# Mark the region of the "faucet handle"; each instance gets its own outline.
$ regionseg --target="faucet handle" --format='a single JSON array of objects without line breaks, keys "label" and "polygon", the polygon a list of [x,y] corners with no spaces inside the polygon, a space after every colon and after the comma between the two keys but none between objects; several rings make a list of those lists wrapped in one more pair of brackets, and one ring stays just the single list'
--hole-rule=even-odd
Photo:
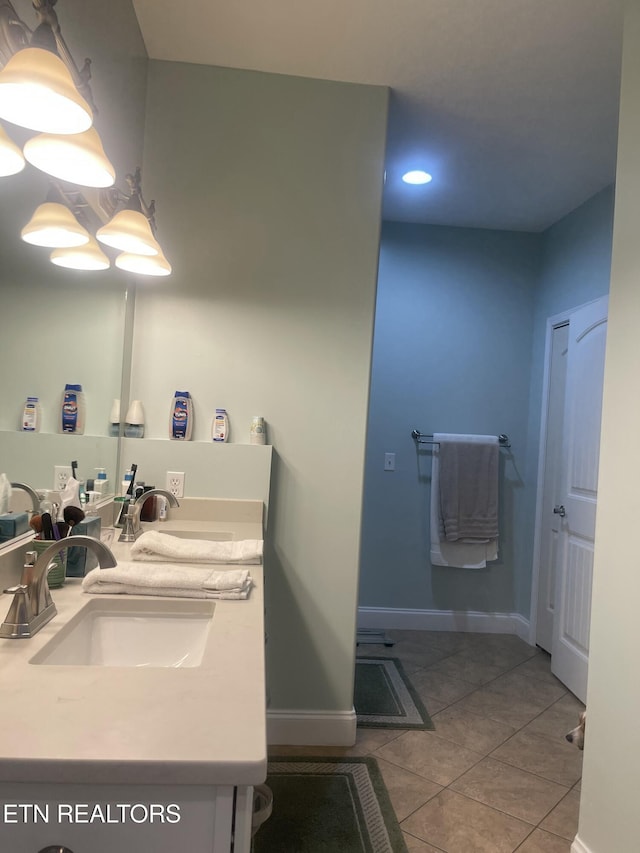
[{"label": "faucet handle", "polygon": [[[19,584],[3,590],[4,594],[13,594],[14,598],[11,604],[5,620],[0,627],[0,637],[9,638],[22,635],[18,626],[26,627],[33,621],[33,610],[28,592],[30,588],[25,584]],[[16,634],[16,629],[20,632]]]},{"label": "faucet handle", "polygon": [[120,542],[134,542],[141,531],[139,518],[140,506],[134,502],[130,502],[127,509],[127,512],[124,518],[124,524],[122,532],[118,540]]},{"label": "faucet handle", "polygon": [[3,590],[3,594],[26,594],[29,588],[27,584],[18,584],[14,586]]}]

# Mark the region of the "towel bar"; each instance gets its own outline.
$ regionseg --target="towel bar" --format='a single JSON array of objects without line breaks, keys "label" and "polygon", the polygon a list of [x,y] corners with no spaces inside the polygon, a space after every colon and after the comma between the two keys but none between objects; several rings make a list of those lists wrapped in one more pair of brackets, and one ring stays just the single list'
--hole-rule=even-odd
[{"label": "towel bar", "polygon": [[[425,434],[414,428],[411,433],[411,437],[415,440],[417,444],[438,444],[438,442],[434,440],[433,434]],[[498,435],[498,440],[501,447],[507,448],[511,447],[510,441],[508,435],[504,434]]]}]

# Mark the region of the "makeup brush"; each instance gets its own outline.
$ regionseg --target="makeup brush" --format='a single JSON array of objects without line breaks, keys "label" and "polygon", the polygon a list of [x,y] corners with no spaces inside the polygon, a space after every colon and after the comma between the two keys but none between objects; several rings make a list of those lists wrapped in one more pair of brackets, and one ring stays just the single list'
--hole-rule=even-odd
[{"label": "makeup brush", "polygon": [[30,527],[33,529],[36,534],[42,534],[42,519],[40,514],[32,516],[29,522]]},{"label": "makeup brush", "polygon": [[71,528],[85,519],[85,513],[80,509],[73,506],[68,506],[64,508],[63,514],[64,520]]}]

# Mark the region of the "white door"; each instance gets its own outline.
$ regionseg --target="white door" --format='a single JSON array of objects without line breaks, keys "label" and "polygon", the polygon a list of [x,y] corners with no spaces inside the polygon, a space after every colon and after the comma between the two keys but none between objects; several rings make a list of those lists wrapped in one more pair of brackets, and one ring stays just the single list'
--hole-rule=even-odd
[{"label": "white door", "polygon": [[586,698],[593,557],[598,478],[598,469],[608,301],[605,297],[573,312],[570,316],[566,382],[561,501],[554,509],[561,520],[551,667],[555,675],[583,702]]},{"label": "white door", "polygon": [[556,574],[561,533],[561,517],[553,512],[554,506],[562,503],[563,486],[561,478],[563,453],[563,428],[566,388],[566,369],[569,329],[569,323],[567,319],[551,329],[551,343],[547,413],[546,418],[546,439],[543,477],[542,514],[543,524],[541,525],[538,588],[538,602],[536,620],[536,644],[551,654],[553,639],[553,630],[556,608]]}]

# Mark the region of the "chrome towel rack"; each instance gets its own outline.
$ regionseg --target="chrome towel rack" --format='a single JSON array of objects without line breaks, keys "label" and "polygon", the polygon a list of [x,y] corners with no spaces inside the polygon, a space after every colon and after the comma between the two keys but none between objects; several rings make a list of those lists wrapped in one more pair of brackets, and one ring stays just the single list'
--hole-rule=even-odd
[{"label": "chrome towel rack", "polygon": [[[436,441],[435,442],[433,434],[429,434],[421,433],[419,430],[415,429],[411,433],[411,437],[415,440],[417,444],[428,444],[435,445],[440,443]],[[510,448],[511,444],[508,435],[504,434],[500,434],[498,437],[500,447]]]}]

